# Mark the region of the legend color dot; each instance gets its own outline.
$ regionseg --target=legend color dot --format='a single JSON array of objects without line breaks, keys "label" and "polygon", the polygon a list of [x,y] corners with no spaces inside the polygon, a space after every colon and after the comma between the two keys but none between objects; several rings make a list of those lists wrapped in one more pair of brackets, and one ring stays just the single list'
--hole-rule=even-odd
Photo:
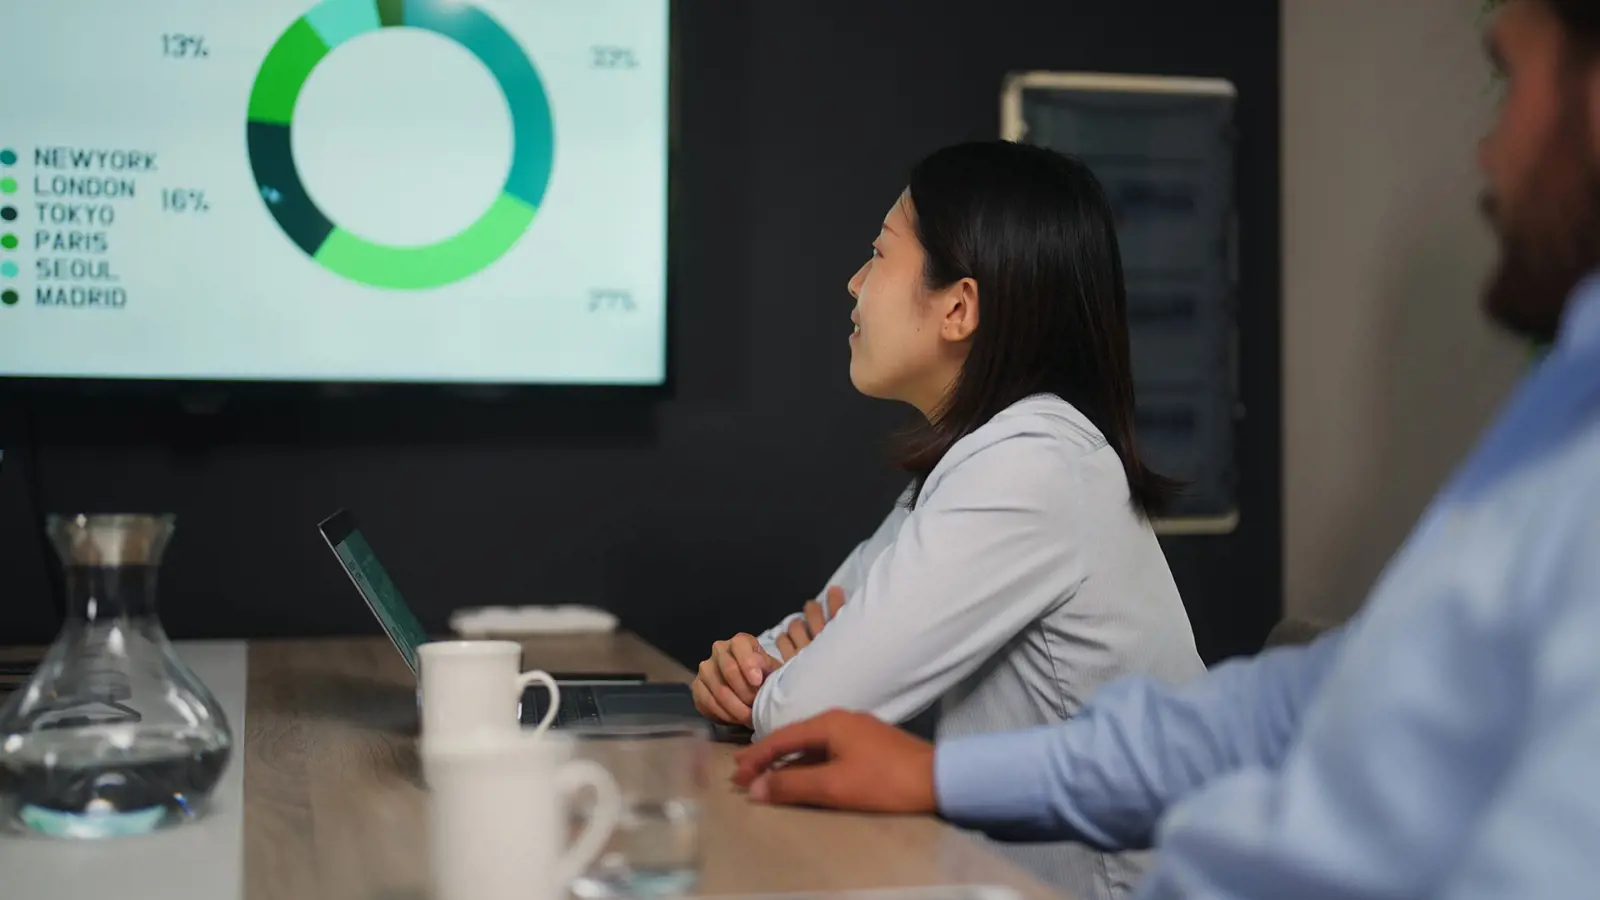
[{"label": "legend color dot", "polygon": [[17,183],[14,178],[7,177],[5,178],[0,178],[0,191],[9,194],[14,193],[17,189]]},{"label": "legend color dot", "polygon": [[16,249],[19,243],[18,239],[15,234],[8,234],[0,236],[0,247],[9,250]]},{"label": "legend color dot", "polygon": [[15,221],[18,215],[17,210],[11,206],[0,208],[0,220],[9,221]]},{"label": "legend color dot", "polygon": [[19,269],[14,262],[7,261],[0,264],[0,275],[9,278],[15,277],[18,273]]},{"label": "legend color dot", "polygon": [[0,151],[0,164],[7,166],[13,165],[17,160],[17,156],[13,150],[8,148]]},{"label": "legend color dot", "polygon": [[16,305],[19,299],[18,293],[14,290],[6,290],[0,293],[0,302],[7,306],[12,306]]}]

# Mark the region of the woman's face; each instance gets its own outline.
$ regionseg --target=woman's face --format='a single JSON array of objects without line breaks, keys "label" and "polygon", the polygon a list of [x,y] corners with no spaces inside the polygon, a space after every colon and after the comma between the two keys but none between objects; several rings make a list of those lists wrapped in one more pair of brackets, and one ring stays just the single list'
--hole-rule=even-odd
[{"label": "woman's face", "polygon": [[970,277],[938,291],[927,290],[924,281],[925,253],[916,236],[910,195],[903,192],[888,214],[874,243],[871,256],[848,283],[848,292],[857,301],[850,317],[855,326],[849,340],[851,349],[851,381],[858,390],[869,396],[908,402],[931,417],[954,382],[967,355],[969,339],[977,324],[977,285]]}]

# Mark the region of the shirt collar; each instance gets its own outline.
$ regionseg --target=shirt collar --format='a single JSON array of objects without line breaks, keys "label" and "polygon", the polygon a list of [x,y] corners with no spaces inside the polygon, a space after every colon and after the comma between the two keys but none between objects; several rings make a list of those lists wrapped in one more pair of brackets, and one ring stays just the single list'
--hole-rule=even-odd
[{"label": "shirt collar", "polygon": [[1600,343],[1600,270],[1596,270],[1581,281],[1571,294],[1561,320],[1556,339],[1557,346],[1569,350],[1582,350],[1589,349]]}]

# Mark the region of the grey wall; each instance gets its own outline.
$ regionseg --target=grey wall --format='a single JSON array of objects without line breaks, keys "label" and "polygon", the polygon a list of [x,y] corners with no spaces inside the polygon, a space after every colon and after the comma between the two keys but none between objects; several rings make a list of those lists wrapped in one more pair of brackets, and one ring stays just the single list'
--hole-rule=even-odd
[{"label": "grey wall", "polygon": [[1283,0],[1283,122],[1285,529],[1286,606],[1294,614],[1337,622],[1353,612],[1426,503],[1502,399],[1526,357],[1521,347],[1493,331],[1477,308],[1481,286],[1494,260],[1493,238],[1477,212],[1476,144],[1496,99],[1480,43],[1477,0]]}]

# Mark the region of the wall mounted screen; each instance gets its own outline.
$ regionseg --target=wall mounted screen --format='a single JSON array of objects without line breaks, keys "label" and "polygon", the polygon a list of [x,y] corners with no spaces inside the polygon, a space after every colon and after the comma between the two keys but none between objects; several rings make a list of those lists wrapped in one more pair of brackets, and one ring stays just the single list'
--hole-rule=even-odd
[{"label": "wall mounted screen", "polygon": [[209,0],[37,0],[8,4],[0,37],[0,191],[0,375],[79,378],[652,385],[665,378],[669,20],[668,0],[254,0],[244,3]]}]

